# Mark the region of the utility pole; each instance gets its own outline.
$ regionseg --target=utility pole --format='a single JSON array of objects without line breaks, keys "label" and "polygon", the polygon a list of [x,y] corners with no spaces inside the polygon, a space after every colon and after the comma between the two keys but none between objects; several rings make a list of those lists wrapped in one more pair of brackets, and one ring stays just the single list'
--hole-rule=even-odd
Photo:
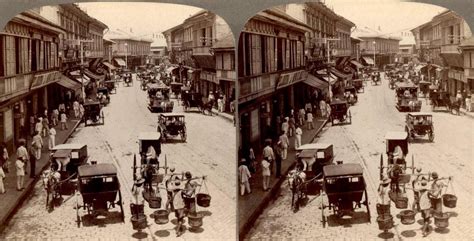
[{"label": "utility pole", "polygon": [[80,56],[81,64],[80,68],[81,76],[81,81],[82,87],[81,89],[82,93],[82,97],[85,102],[86,97],[85,94],[84,77],[84,54],[83,43],[90,43],[94,41],[92,40],[77,40],[79,41],[80,51]]},{"label": "utility pole", "polygon": [[341,39],[337,38],[324,38],[326,44],[327,50],[327,66],[328,84],[328,90],[329,100],[330,102],[332,98],[331,93],[331,86],[330,82],[331,78],[330,69],[330,47],[329,45],[330,41],[338,41]]}]

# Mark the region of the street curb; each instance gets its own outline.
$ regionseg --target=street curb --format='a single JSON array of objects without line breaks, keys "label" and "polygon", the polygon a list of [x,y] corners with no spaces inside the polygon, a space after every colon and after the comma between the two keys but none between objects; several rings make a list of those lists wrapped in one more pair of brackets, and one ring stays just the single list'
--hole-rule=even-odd
[{"label": "street curb", "polygon": [[[37,177],[33,179],[33,181],[29,183],[29,185],[25,187],[25,191],[22,192],[17,200],[16,204],[14,205],[0,221],[0,233],[2,233],[6,227],[8,225],[6,225],[16,213],[22,205],[28,198],[35,186],[39,179],[39,175]],[[62,144],[64,144],[70,137],[75,131],[78,126],[80,125],[81,121],[79,121],[73,126],[72,131],[67,134],[65,139]],[[42,167],[40,169],[40,173],[44,171],[49,165],[47,163]],[[25,175],[25,179],[30,177],[28,176],[30,175]]]},{"label": "street curb", "polygon": [[[286,177],[290,170],[294,167],[296,163],[292,163],[287,170],[283,171],[281,176],[273,186],[270,190],[269,194],[264,197],[262,201],[253,212],[247,221],[245,225],[243,225],[239,231],[239,240],[244,240],[249,231],[252,227],[258,218],[263,212],[270,202],[275,199],[280,191],[281,184],[285,181]],[[327,123],[329,119],[326,119],[316,132],[309,143],[313,142]]]},{"label": "street curb", "polygon": [[233,115],[228,116],[220,113],[221,112],[215,111],[217,110],[212,109],[212,114],[215,115],[216,115],[222,118],[231,122],[235,121],[233,119]]},{"label": "street curb", "polygon": [[467,111],[463,110],[459,110],[461,111],[459,112],[465,116],[470,117],[468,118],[474,119],[474,114],[468,114]]}]

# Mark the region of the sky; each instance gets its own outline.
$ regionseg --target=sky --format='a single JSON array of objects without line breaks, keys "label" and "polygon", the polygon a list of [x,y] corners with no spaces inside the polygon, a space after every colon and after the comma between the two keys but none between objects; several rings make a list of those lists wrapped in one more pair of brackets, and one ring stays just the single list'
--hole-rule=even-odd
[{"label": "sky", "polygon": [[401,2],[394,0],[326,0],[325,2],[328,7],[332,9],[338,14],[350,20],[358,26],[365,26],[376,30],[380,26],[382,33],[396,33],[402,30],[407,31],[431,20],[432,17],[445,10],[445,8],[433,5],[418,3]]},{"label": "sky", "polygon": [[[174,4],[150,3],[102,2],[97,3],[78,3],[79,7],[87,12],[91,16],[99,20],[107,25],[112,30],[120,29],[129,32],[131,28],[133,33],[136,37],[152,38],[154,33],[157,35],[163,31],[173,27],[182,23],[185,19],[203,9],[200,8]],[[155,41],[152,45],[166,45],[165,40],[161,34]]]}]

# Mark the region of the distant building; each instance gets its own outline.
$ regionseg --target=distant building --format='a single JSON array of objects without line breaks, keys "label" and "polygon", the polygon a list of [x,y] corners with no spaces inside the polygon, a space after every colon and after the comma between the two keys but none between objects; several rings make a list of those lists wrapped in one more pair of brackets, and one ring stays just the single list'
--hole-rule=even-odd
[{"label": "distant building", "polygon": [[401,41],[401,37],[391,36],[383,33],[377,30],[373,30],[366,27],[364,28],[357,28],[354,32],[354,36],[362,40],[360,46],[361,62],[367,65],[374,65],[380,68],[387,64],[391,64],[395,62],[396,55],[399,51],[399,42]]},{"label": "distant building", "polygon": [[151,54],[151,44],[153,41],[152,39],[134,37],[132,33],[127,32],[118,30],[110,30],[105,36],[106,38],[111,40],[115,42],[112,46],[112,55],[114,64],[118,67],[133,69],[139,66],[146,64]]},{"label": "distant building", "polygon": [[167,54],[167,47],[165,46],[151,46],[150,51],[151,51],[150,58],[150,63],[155,65],[159,65]]}]

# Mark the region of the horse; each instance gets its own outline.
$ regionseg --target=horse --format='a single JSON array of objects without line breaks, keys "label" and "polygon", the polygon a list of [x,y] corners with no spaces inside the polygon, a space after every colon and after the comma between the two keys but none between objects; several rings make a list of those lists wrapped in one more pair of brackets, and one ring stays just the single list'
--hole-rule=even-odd
[{"label": "horse", "polygon": [[213,100],[206,101],[208,102],[201,101],[200,105],[200,109],[203,114],[206,114],[206,110],[211,116],[213,115],[212,111],[213,105],[214,107],[215,100],[211,99]]},{"label": "horse", "polygon": [[[59,172],[52,170],[48,170],[44,172],[43,172],[41,178],[42,176],[43,185],[46,191],[47,196],[46,199],[46,208],[51,211],[54,209],[54,205],[56,200],[60,200],[62,198],[60,193],[59,191],[60,185],[59,187],[60,174]],[[51,195],[51,200],[50,198]]]},{"label": "horse", "polygon": [[293,211],[293,212],[297,212],[299,208],[300,202],[302,199],[306,198],[306,186],[305,182],[306,176],[303,172],[295,170],[292,170],[288,175],[288,182],[292,195],[291,207]]}]

